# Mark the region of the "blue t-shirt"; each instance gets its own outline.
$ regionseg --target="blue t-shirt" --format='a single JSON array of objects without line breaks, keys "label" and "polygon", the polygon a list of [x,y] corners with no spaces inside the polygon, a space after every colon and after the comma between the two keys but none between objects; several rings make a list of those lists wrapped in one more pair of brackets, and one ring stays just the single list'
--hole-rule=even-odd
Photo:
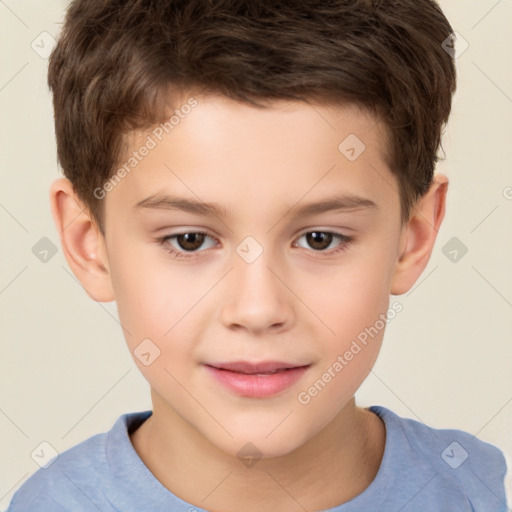
[{"label": "blue t-shirt", "polygon": [[[507,468],[503,453],[495,446],[477,439],[467,432],[451,429],[434,429],[414,420],[403,418],[383,406],[370,406],[370,410],[383,419],[386,429],[385,451],[377,475],[369,486],[360,494],[348,502],[328,510],[328,512],[385,511],[420,512],[507,512],[504,480]],[[204,508],[183,501],[163,486],[147,468],[132,446],[129,435],[151,415],[151,410],[121,415],[110,431],[96,435],[58,455],[51,464],[37,470],[15,493],[7,512],[205,512]]]}]

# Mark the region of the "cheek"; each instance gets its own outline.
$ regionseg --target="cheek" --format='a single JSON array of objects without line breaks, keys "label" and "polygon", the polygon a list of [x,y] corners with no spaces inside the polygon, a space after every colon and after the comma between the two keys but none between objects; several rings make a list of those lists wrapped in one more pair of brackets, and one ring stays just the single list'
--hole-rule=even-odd
[{"label": "cheek", "polygon": [[381,347],[386,325],[386,315],[389,305],[389,295],[385,286],[379,283],[383,276],[377,268],[373,271],[362,264],[361,268],[351,267],[350,272],[339,274],[339,284],[331,282],[325,294],[317,293],[314,297],[315,302],[311,309],[317,308],[321,313],[323,323],[328,327],[321,329],[325,334],[318,337],[319,363],[317,369],[303,386],[297,400],[301,407],[311,407],[310,412],[315,415],[315,409],[328,420],[352,397],[368,375],[376,360]]},{"label": "cheek", "polygon": [[296,397],[297,406],[307,418],[320,418],[323,425],[329,423],[354,395],[366,378],[374,364],[380,347],[381,335],[377,336],[366,346],[359,342],[349,343],[345,350],[341,350],[326,359],[308,381],[304,382]]},{"label": "cheek", "polygon": [[182,270],[165,261],[165,251],[155,257],[155,247],[150,249],[142,248],[138,252],[134,250],[121,252],[117,254],[131,254],[130,258],[119,258],[111,263],[111,276],[120,320],[123,326],[129,347],[133,351],[143,339],[151,339],[162,351],[180,328],[182,321],[186,321],[192,307],[198,300],[201,291],[192,285],[194,278]]},{"label": "cheek", "polygon": [[[165,265],[161,267],[145,262],[143,258],[134,258],[136,264],[126,261],[119,261],[112,275],[120,322],[125,329],[124,336],[133,359],[140,371],[151,387],[163,396],[173,397],[177,402],[184,393],[178,382],[184,382],[193,362],[194,344],[189,342],[194,333],[190,322],[195,321],[193,304],[197,302],[196,293],[186,284],[191,282],[177,272],[165,271]],[[185,400],[183,407],[188,406]]]},{"label": "cheek", "polygon": [[303,282],[301,288],[304,301],[311,311],[318,317],[320,324],[324,325],[325,338],[333,349],[342,349],[347,340],[358,335],[361,330],[374,324],[388,309],[389,297],[389,261],[386,261],[386,254],[368,251],[369,255],[358,254],[346,259],[340,266],[333,266],[321,275],[317,275],[313,281]]},{"label": "cheek", "polygon": [[[352,396],[367,376],[376,361],[382,342],[386,325],[386,316],[389,306],[389,278],[391,266],[389,248],[377,243],[374,247],[365,249],[345,262],[320,280],[314,281],[317,285],[308,296],[307,305],[320,317],[321,323],[315,319],[319,326],[318,349],[322,352],[320,362],[317,370],[303,390],[306,394],[305,401],[334,403],[341,405]],[[316,395],[324,397],[317,399]]]}]

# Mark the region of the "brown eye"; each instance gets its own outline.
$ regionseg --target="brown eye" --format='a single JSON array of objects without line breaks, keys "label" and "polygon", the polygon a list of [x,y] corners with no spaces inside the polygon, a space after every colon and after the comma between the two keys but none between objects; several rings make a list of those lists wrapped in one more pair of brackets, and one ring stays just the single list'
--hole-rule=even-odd
[{"label": "brown eye", "polygon": [[328,248],[332,242],[333,238],[333,234],[328,232],[314,231],[306,234],[306,238],[307,242],[313,249],[320,250],[324,250]]},{"label": "brown eye", "polygon": [[193,251],[199,249],[202,245],[204,241],[205,237],[205,233],[186,233],[184,234],[176,235],[175,238],[180,248],[186,251]]},{"label": "brown eye", "polygon": [[306,245],[296,242],[298,246],[307,249],[313,249],[309,252],[317,253],[320,257],[322,256],[329,257],[341,252],[348,248],[349,244],[353,242],[353,237],[347,236],[340,233],[318,230],[316,231],[309,231],[300,236],[298,240],[305,239]]},{"label": "brown eye", "polygon": [[[175,258],[186,257],[192,257],[204,252],[204,250],[215,246],[217,240],[205,232],[187,232],[166,236],[158,239],[159,243],[163,246],[165,250],[172,254]],[[204,243],[210,239],[210,245]]]}]

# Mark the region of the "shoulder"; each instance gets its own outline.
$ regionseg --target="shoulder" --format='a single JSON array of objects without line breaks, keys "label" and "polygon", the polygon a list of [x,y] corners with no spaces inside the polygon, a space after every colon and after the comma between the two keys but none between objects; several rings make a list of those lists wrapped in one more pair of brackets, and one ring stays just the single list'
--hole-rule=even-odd
[{"label": "shoulder", "polygon": [[59,454],[44,467],[39,468],[14,494],[7,512],[17,512],[23,510],[39,511],[48,510],[61,511],[57,501],[61,496],[66,496],[66,504],[71,504],[70,500],[79,492],[87,494],[104,478],[107,465],[105,457],[105,443],[106,433],[100,433]]},{"label": "shoulder", "polygon": [[98,507],[106,512],[109,508],[102,508],[103,503],[106,499],[103,492],[110,479],[110,464],[107,443],[112,444],[112,438],[117,435],[121,438],[126,435],[128,423],[135,418],[145,417],[148,412],[126,414],[119,417],[110,431],[97,434],[59,454],[28,478],[14,494],[6,512],[25,512],[29,510],[33,512],[60,512],[66,510],[98,510]]},{"label": "shoulder", "polygon": [[504,482],[507,471],[507,465],[503,452],[495,446],[479,439],[467,432],[455,429],[437,429],[415,420],[401,417],[388,409],[380,406],[374,406],[369,408],[382,418],[386,425],[386,429],[394,446],[390,446],[390,456],[406,458],[401,464],[401,468],[411,475],[428,475],[432,479],[424,482],[431,496],[438,494],[444,500],[448,494],[455,500],[462,500],[467,503],[467,510],[493,512],[507,511]]}]

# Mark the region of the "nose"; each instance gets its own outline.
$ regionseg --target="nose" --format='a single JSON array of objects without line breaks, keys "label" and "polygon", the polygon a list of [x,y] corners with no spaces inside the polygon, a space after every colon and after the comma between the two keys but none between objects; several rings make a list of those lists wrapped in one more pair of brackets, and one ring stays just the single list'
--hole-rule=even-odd
[{"label": "nose", "polygon": [[222,308],[221,316],[223,324],[229,329],[246,330],[251,333],[258,334],[270,331],[276,332],[289,329],[294,319],[294,313],[291,301],[293,295],[270,258],[265,250],[261,255],[253,262],[247,262],[236,254],[234,256],[234,267],[227,277],[226,299]]}]

